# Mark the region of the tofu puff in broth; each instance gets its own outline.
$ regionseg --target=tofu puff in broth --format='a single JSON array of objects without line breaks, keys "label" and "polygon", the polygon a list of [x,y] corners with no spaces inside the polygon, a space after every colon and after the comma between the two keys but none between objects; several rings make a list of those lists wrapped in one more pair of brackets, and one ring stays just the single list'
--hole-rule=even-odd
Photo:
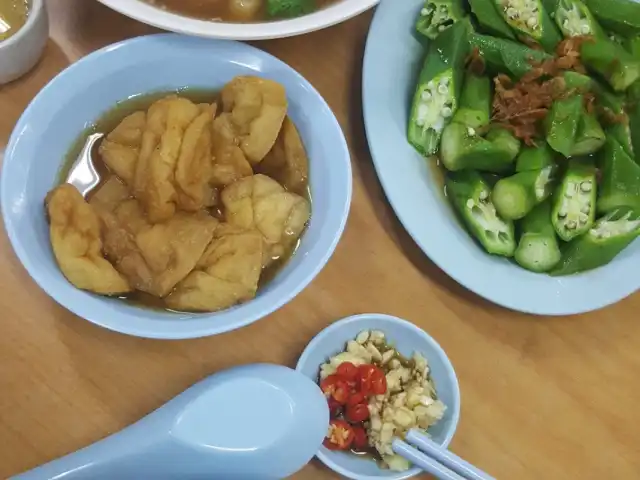
[{"label": "tofu puff in broth", "polygon": [[284,88],[277,83],[256,77],[236,77],[218,94],[208,94],[205,103],[195,103],[188,94],[170,94],[127,110],[126,114],[97,124],[95,130],[107,133],[92,158],[102,181],[84,199],[72,185],[62,184],[48,194],[46,201],[53,252],[63,274],[76,287],[99,294],[115,296],[178,311],[213,312],[253,299],[261,286],[270,280],[294,253],[312,212],[308,192],[308,159],[297,129],[287,115],[287,102]]}]

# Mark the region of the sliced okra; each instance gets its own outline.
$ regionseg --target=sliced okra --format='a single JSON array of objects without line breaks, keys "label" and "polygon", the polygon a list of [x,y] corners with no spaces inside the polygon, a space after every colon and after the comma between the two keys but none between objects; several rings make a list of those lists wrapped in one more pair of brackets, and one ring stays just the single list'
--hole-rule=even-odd
[{"label": "sliced okra", "polygon": [[557,233],[563,240],[568,241],[587,232],[593,224],[595,216],[596,204],[596,170],[592,158],[571,159],[554,199],[552,215],[552,223]]},{"label": "sliced okra", "polygon": [[457,23],[430,43],[426,58],[418,80],[412,104],[407,133],[408,141],[417,151],[426,156],[430,156],[437,152],[441,135],[445,125],[449,123],[456,110],[461,87],[465,60],[469,51],[468,34],[470,25],[466,20]]},{"label": "sliced okra", "polygon": [[416,25],[416,31],[430,39],[434,39],[441,33],[463,18],[465,14],[461,0],[426,0],[420,12]]},{"label": "sliced okra", "polygon": [[491,190],[489,185],[478,172],[471,170],[447,174],[446,182],[447,195],[462,218],[467,228],[480,243],[488,253],[509,257],[513,256],[516,247],[513,222],[505,220],[499,217],[491,200]]}]

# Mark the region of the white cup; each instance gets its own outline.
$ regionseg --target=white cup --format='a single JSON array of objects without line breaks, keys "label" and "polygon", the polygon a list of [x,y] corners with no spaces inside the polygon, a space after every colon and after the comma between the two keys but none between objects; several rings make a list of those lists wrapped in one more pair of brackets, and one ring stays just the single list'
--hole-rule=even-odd
[{"label": "white cup", "polygon": [[31,70],[41,57],[49,35],[48,17],[44,0],[30,0],[28,20],[15,34],[4,40],[0,40],[0,85],[13,81]]}]

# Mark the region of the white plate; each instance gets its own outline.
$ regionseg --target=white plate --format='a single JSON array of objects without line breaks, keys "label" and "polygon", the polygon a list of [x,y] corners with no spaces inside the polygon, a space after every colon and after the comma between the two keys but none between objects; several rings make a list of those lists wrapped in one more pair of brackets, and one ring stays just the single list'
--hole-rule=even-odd
[{"label": "white plate", "polygon": [[457,221],[438,184],[434,179],[428,163],[407,143],[405,135],[410,103],[418,72],[424,56],[424,49],[413,35],[414,24],[423,2],[419,0],[383,0],[377,10],[368,38],[364,60],[363,87],[364,118],[368,140],[377,172],[387,196],[401,222],[422,250],[443,270],[460,284],[491,301],[511,309],[542,315],[568,315],[594,310],[616,302],[640,289],[640,240],[636,241],[608,265],[587,273],[559,278],[528,272],[508,260],[488,255],[475,243]]}]

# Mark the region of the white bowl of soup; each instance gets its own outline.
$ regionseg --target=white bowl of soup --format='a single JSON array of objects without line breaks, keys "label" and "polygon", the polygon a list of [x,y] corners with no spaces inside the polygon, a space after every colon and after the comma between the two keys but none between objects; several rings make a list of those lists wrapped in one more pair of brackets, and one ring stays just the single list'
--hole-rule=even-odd
[{"label": "white bowl of soup", "polygon": [[185,34],[213,38],[244,40],[255,40],[287,37],[306,33],[328,27],[354,17],[377,4],[379,0],[98,0],[105,5],[125,15],[145,23],[167,30]]},{"label": "white bowl of soup", "polygon": [[[318,92],[301,76],[281,61],[247,44],[160,33],[128,40],[92,53],[58,75],[33,100],[17,124],[7,146],[0,179],[0,202],[5,228],[15,252],[33,279],[53,298],[75,314],[105,328],[140,337],[174,339],[209,336],[240,328],[272,313],[291,300],[314,279],[330,258],[345,227],[351,196],[351,170],[348,146],[337,120]],[[92,168],[77,170],[72,165],[82,152],[90,154]],[[100,136],[92,149],[85,147]]]},{"label": "white bowl of soup", "polygon": [[44,0],[0,0],[0,85],[13,81],[20,77],[32,69],[40,59],[48,38],[48,18]]}]

